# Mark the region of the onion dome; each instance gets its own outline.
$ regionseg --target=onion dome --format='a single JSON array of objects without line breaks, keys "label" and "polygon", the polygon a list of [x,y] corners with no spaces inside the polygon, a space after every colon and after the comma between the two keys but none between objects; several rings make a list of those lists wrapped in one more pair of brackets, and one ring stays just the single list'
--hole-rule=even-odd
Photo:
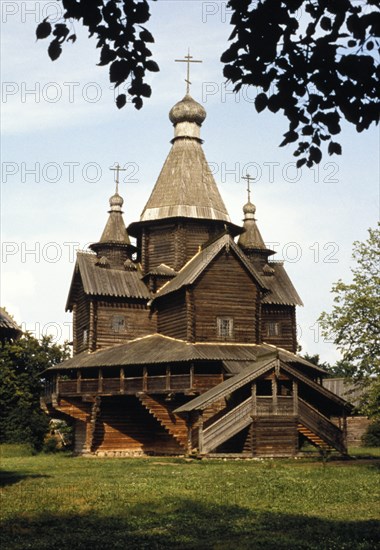
[{"label": "onion dome", "polygon": [[121,212],[122,207],[124,202],[123,198],[116,192],[113,196],[111,196],[109,200],[110,208],[110,212],[116,211],[117,212]]},{"label": "onion dome", "polygon": [[195,123],[200,127],[204,121],[206,117],[206,112],[202,105],[197,102],[187,93],[184,98],[180,101],[174,105],[170,111],[169,116],[170,121],[175,125],[182,122],[191,122]]},{"label": "onion dome", "polygon": [[[244,215],[245,213],[245,218],[248,218],[252,219],[256,212],[256,206],[249,201],[244,205],[243,209]],[[251,216],[248,216],[249,215]]]}]

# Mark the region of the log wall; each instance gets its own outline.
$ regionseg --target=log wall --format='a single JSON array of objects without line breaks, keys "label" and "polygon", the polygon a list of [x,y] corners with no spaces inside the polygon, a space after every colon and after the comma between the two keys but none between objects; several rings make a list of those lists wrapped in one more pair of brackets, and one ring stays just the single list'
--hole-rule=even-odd
[{"label": "log wall", "polygon": [[187,320],[186,299],[184,289],[165,296],[165,299],[160,300],[159,308],[157,312],[157,329],[159,333],[175,338],[182,339],[186,339],[187,335]]},{"label": "log wall", "polygon": [[[295,306],[286,306],[267,304],[262,304],[261,315],[261,335],[262,341],[274,345],[281,347],[295,353],[297,349],[296,329]],[[279,334],[276,336],[270,336],[268,333],[268,327],[269,323],[279,323]]]},{"label": "log wall", "polygon": [[[107,347],[124,342],[156,332],[156,326],[155,317],[151,315],[146,303],[142,301],[120,300],[119,302],[111,301],[113,302],[100,301],[97,303],[96,314],[96,349]],[[124,326],[118,327],[115,323],[115,318],[122,318],[124,321]]]},{"label": "log wall", "polygon": [[195,341],[211,341],[224,340],[217,335],[217,317],[233,318],[233,335],[231,341],[256,343],[256,325],[257,321],[256,314],[257,287],[249,274],[233,254],[223,252],[212,262],[208,266],[196,282],[194,286],[193,294],[195,314]]}]

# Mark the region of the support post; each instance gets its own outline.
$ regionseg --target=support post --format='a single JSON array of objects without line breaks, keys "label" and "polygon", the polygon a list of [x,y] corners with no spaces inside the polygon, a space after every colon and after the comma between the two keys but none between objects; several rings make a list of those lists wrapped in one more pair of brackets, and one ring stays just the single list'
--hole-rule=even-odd
[{"label": "support post", "polygon": [[274,375],[272,379],[272,400],[273,410],[273,414],[276,415],[278,414],[278,408],[277,389],[277,377]]},{"label": "support post", "polygon": [[143,368],[143,391],[147,391],[148,387],[148,375],[147,368],[145,365]]},{"label": "support post", "polygon": [[167,365],[166,368],[166,374],[165,387],[168,392],[171,388],[170,387],[170,382],[171,370],[169,365]]},{"label": "support post", "polygon": [[292,381],[293,397],[293,414],[296,416],[298,416],[298,382],[295,380]]},{"label": "support post", "polygon": [[122,393],[123,394],[125,390],[125,375],[124,368],[120,368],[120,393]]},{"label": "support post", "polygon": [[252,417],[256,417],[257,415],[257,387],[256,382],[253,382],[251,386],[252,404]]},{"label": "support post", "polygon": [[199,453],[201,454],[203,451],[203,411],[199,411],[199,422],[198,439],[198,443]]},{"label": "support post", "polygon": [[190,389],[193,389],[194,387],[194,364],[192,363],[190,367]]},{"label": "support post", "polygon": [[76,391],[77,393],[81,393],[81,384],[82,374],[80,370],[78,370],[77,373],[77,378]]},{"label": "support post", "polygon": [[99,368],[98,373],[98,393],[102,393],[103,389],[103,375],[102,370],[103,369]]},{"label": "support post", "polygon": [[60,376],[59,372],[56,377],[56,385],[55,392],[58,397],[59,394],[60,377]]}]

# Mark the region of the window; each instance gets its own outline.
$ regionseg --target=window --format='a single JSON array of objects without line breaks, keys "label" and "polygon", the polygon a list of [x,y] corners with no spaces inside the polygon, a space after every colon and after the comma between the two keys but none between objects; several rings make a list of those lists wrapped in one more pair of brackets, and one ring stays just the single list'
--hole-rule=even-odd
[{"label": "window", "polygon": [[117,333],[124,332],[125,330],[125,320],[124,316],[118,315],[114,315],[112,318],[112,328],[113,332]]},{"label": "window", "polygon": [[233,337],[233,318],[222,317],[218,317],[217,320],[217,336],[222,339],[232,339]]},{"label": "window", "polygon": [[277,322],[269,322],[267,325],[267,336],[272,337],[279,336],[280,334],[280,324]]}]

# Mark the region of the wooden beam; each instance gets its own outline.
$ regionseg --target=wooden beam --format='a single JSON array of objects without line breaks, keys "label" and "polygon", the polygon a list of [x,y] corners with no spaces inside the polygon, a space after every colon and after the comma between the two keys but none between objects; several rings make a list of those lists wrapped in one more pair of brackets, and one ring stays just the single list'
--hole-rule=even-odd
[{"label": "wooden beam", "polygon": [[124,394],[125,390],[125,375],[124,368],[120,368],[120,393]]},{"label": "wooden beam", "polygon": [[278,414],[278,408],[277,389],[277,378],[274,376],[272,380],[272,398],[273,410],[273,414],[276,415]]},{"label": "wooden beam", "polygon": [[293,411],[294,415],[298,415],[298,383],[297,381],[293,379],[292,383],[293,397]]},{"label": "wooden beam", "polygon": [[81,393],[81,384],[82,374],[80,370],[78,370],[77,373],[77,382],[76,389],[77,393]]},{"label": "wooden beam", "polygon": [[170,390],[171,374],[171,370],[169,365],[167,365],[166,368],[166,379],[165,386],[166,390]]},{"label": "wooden beam", "polygon": [[100,394],[103,390],[103,375],[102,370],[100,367],[98,370],[98,391]]},{"label": "wooden beam", "polygon": [[256,382],[253,382],[251,386],[252,404],[252,415],[253,417],[257,416],[257,386]]}]

